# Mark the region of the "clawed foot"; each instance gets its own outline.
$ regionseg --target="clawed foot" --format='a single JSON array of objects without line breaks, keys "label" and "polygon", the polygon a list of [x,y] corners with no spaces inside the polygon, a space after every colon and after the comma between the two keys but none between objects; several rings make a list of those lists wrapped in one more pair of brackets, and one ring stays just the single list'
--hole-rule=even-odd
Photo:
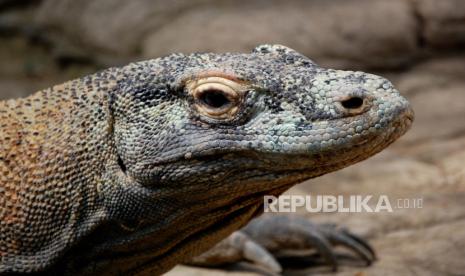
[{"label": "clawed foot", "polygon": [[325,224],[319,225],[312,223],[304,218],[295,216],[273,215],[265,215],[254,220],[244,228],[234,233],[226,239],[221,242],[209,251],[193,259],[190,264],[204,266],[216,266],[244,261],[250,262],[260,266],[272,272],[278,273],[282,271],[281,264],[277,261],[277,257],[282,256],[283,252],[289,252],[306,251],[314,249],[323,260],[325,264],[329,265],[333,271],[337,271],[338,267],[338,259],[334,249],[335,246],[342,246],[348,249],[354,253],[369,266],[376,258],[376,254],[370,245],[361,238],[351,233],[346,229],[337,227],[336,225]]}]

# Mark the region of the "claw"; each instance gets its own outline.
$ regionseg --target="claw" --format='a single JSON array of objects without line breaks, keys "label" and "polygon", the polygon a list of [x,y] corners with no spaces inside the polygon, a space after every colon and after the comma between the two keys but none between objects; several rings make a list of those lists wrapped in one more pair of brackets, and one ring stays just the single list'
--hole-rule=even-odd
[{"label": "claw", "polygon": [[258,244],[251,240],[248,240],[244,243],[243,254],[244,259],[248,260],[267,269],[272,272],[278,273],[282,272],[282,267],[278,262],[268,251]]},{"label": "claw", "polygon": [[[323,236],[317,232],[307,228],[305,229],[300,229],[303,235],[301,236],[305,239],[305,243],[313,245],[317,249],[318,253],[322,256],[326,263],[331,266],[333,272],[336,272],[338,269],[338,265],[337,258],[332,249],[332,246],[328,240]],[[293,229],[296,230],[298,229]]]},{"label": "claw", "polygon": [[373,262],[373,257],[370,251],[366,249],[363,245],[359,243],[349,235],[347,235],[343,232],[339,233],[335,232],[337,233],[332,233],[331,239],[338,244],[342,245],[350,249],[355,253],[369,265]]},{"label": "claw", "polygon": [[188,264],[209,267],[238,262],[242,260],[246,260],[267,270],[276,274],[280,274],[282,271],[282,267],[272,254],[267,251],[264,247],[254,241],[246,234],[240,231],[237,231],[208,251],[192,259]]},{"label": "claw", "polygon": [[365,248],[371,255],[372,262],[377,260],[377,256],[375,250],[363,239],[356,235],[351,233],[348,231],[344,229],[344,234],[350,237]]}]

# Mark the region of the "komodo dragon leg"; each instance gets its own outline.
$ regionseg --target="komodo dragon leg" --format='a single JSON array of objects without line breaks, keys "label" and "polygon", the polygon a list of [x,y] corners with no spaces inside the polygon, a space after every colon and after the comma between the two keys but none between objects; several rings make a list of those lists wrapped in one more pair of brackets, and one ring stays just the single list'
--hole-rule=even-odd
[{"label": "komodo dragon leg", "polygon": [[334,247],[341,246],[349,249],[368,265],[376,260],[376,254],[370,245],[361,238],[345,229],[332,224],[314,224],[307,219],[299,216],[278,215],[266,214],[252,221],[244,228],[234,233],[208,251],[194,258],[189,264],[197,266],[213,267],[245,261],[258,265],[272,272],[278,273],[282,271],[282,267],[277,259],[281,256],[286,255],[284,251],[307,251],[314,248],[325,264],[329,265],[336,272],[338,268],[338,259]]}]

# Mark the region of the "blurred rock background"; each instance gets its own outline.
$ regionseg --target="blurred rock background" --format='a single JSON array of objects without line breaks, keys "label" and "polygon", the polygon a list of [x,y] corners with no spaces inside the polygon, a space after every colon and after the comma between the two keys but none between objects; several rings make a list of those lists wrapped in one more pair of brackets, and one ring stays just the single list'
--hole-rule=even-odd
[{"label": "blurred rock background", "polygon": [[[380,260],[368,269],[357,267],[345,267],[336,275],[465,275],[465,26],[465,0],[258,0],[252,1],[234,0],[131,0],[0,0],[0,99],[20,97],[61,82],[88,74],[109,66],[122,65],[131,61],[154,58],[174,52],[201,52],[250,51],[255,45],[263,43],[277,43],[289,46],[305,54],[323,66],[370,71],[388,77],[413,104],[417,117],[412,131],[387,150],[368,161],[335,173],[301,184],[289,192],[296,194],[375,195],[386,194],[393,198],[423,198],[423,208],[396,210],[392,213],[328,214],[303,214],[316,221],[340,223],[369,238],[377,249]],[[228,272],[179,266],[169,275],[239,275],[264,273],[249,266],[236,268]],[[284,274],[293,275],[320,274],[329,275],[326,268],[314,267],[307,269],[288,269]]]}]

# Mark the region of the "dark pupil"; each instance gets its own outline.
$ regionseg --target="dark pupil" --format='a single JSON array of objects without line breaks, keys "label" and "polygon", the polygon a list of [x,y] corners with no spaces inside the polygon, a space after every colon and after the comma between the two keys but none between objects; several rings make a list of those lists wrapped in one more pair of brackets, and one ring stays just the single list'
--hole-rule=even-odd
[{"label": "dark pupil", "polygon": [[211,107],[215,108],[219,108],[224,106],[230,103],[229,99],[220,91],[216,90],[212,90],[210,91],[205,91],[202,95],[200,99],[203,103]]}]

